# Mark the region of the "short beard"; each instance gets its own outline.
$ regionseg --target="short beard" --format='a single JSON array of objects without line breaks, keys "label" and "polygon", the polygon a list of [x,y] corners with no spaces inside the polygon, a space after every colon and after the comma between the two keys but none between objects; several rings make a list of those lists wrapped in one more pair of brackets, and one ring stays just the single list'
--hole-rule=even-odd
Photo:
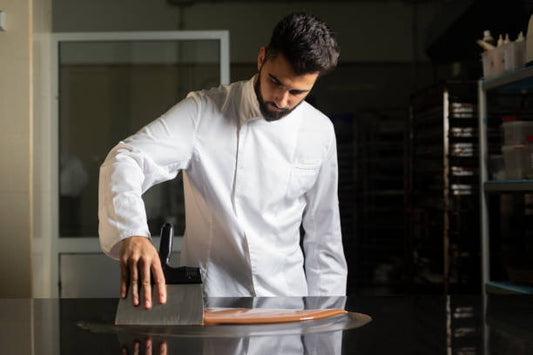
[{"label": "short beard", "polygon": [[258,77],[254,85],[254,89],[259,105],[260,110],[265,120],[269,122],[275,121],[280,119],[284,117],[293,111],[301,102],[291,109],[283,109],[283,111],[277,112],[272,112],[268,110],[267,106],[276,104],[272,102],[266,102],[264,101],[260,91],[261,69],[258,74]]}]

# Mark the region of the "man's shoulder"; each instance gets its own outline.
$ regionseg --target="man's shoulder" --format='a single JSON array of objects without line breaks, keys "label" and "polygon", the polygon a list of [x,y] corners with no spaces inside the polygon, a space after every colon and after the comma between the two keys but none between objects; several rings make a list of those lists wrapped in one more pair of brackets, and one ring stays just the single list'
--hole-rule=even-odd
[{"label": "man's shoulder", "polygon": [[244,85],[246,81],[238,81],[228,84],[224,84],[206,89],[191,92],[188,96],[207,99],[208,101],[223,102],[231,95],[241,92]]},{"label": "man's shoulder", "polygon": [[323,130],[333,130],[333,124],[329,117],[325,114],[306,101],[301,103],[301,108],[305,123],[305,125],[309,128]]}]

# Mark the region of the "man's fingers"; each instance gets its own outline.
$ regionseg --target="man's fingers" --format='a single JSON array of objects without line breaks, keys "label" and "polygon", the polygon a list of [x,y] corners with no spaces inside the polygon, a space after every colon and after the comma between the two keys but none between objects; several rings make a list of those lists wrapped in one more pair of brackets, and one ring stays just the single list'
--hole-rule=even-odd
[{"label": "man's fingers", "polygon": [[152,355],[152,339],[149,337],[148,337],[145,342],[145,354],[148,355]]},{"label": "man's fingers", "polygon": [[132,301],[134,306],[140,305],[139,304],[139,279],[138,266],[136,260],[132,259],[130,259],[129,267],[130,279],[130,291],[132,295]]},{"label": "man's fingers", "polygon": [[151,268],[152,274],[154,278],[154,282],[157,289],[159,303],[164,304],[166,303],[166,296],[167,298],[165,279],[159,259],[157,259],[152,262]]},{"label": "man's fingers", "polygon": [[138,341],[135,341],[134,346],[134,355],[140,355],[140,341],[136,340]]},{"label": "man's fingers", "polygon": [[141,258],[139,265],[141,271],[142,289],[144,301],[144,306],[146,309],[150,309],[152,305],[151,288],[150,261],[143,258]]},{"label": "man's fingers", "polygon": [[127,265],[127,260],[121,260],[120,269],[121,267],[121,271],[120,292],[120,297],[122,298],[126,298],[129,278],[128,266]]},{"label": "man's fingers", "polygon": [[163,341],[160,345],[159,350],[159,354],[162,355],[167,355],[167,345],[166,341]]}]

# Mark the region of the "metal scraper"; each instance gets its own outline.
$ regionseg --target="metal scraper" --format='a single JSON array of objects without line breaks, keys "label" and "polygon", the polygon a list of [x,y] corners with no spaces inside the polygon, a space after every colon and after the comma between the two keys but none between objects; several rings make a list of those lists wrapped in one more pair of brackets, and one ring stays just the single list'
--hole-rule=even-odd
[{"label": "metal scraper", "polygon": [[167,286],[167,300],[166,304],[160,304],[157,302],[155,286],[152,289],[152,308],[148,310],[143,307],[141,301],[139,306],[133,306],[131,292],[128,292],[127,298],[119,300],[115,320],[115,325],[184,325],[199,324],[203,323],[204,301],[203,303],[202,283],[199,268],[189,267],[185,267],[173,268],[168,264],[172,248],[173,230],[172,225],[167,223],[162,227],[159,254]]}]

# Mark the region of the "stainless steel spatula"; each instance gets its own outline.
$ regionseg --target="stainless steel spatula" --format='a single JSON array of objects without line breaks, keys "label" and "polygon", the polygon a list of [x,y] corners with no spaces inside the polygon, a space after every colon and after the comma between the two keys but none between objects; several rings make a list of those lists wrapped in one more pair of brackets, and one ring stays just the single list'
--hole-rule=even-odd
[{"label": "stainless steel spatula", "polygon": [[139,306],[133,306],[131,292],[128,292],[127,298],[119,300],[115,321],[115,325],[184,325],[199,324],[203,323],[203,314],[204,308],[202,288],[202,283],[199,268],[187,267],[174,268],[168,265],[170,254],[172,249],[173,229],[172,225],[167,223],[162,227],[159,254],[167,286],[167,300],[166,304],[158,304],[155,287],[152,288],[152,295],[153,303],[152,308],[148,310],[143,307],[141,301]]}]

